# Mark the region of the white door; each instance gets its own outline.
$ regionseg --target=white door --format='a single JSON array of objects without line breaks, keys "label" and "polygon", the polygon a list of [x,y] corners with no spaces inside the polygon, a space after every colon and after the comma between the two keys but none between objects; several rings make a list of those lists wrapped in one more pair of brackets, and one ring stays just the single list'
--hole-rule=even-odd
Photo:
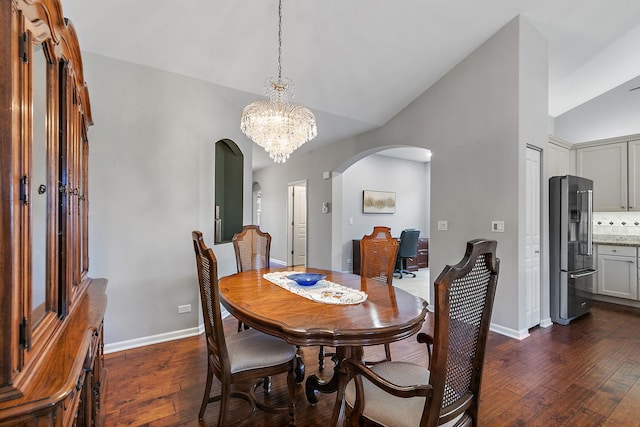
[{"label": "white door", "polygon": [[307,222],[306,201],[306,186],[302,185],[296,185],[294,188],[294,197],[293,234],[294,238],[293,243],[293,265],[306,265],[306,246],[307,240],[306,235],[307,229],[306,220]]},{"label": "white door", "polygon": [[541,201],[540,197],[541,193],[541,160],[540,151],[531,148],[527,148],[526,169],[526,201],[525,205],[526,213],[526,232],[525,241],[526,259],[525,263],[526,275],[526,290],[525,294],[526,298],[526,327],[530,328],[540,323],[540,296],[541,292],[540,255],[540,221]]},{"label": "white door", "polygon": [[288,264],[291,266],[306,265],[307,229],[307,215],[306,182],[302,182],[289,185],[289,197],[288,240],[287,244],[288,250]]}]

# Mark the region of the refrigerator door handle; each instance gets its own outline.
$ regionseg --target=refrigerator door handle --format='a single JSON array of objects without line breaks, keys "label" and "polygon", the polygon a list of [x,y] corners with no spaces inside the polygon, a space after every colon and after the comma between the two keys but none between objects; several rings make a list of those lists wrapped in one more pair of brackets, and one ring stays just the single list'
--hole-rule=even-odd
[{"label": "refrigerator door handle", "polygon": [[588,222],[587,245],[587,255],[593,255],[593,190],[587,190],[588,208]]},{"label": "refrigerator door handle", "polygon": [[582,278],[596,274],[598,272],[597,268],[596,270],[591,270],[587,272],[582,273],[574,274],[573,273],[569,274],[569,278],[572,279],[577,279]]}]

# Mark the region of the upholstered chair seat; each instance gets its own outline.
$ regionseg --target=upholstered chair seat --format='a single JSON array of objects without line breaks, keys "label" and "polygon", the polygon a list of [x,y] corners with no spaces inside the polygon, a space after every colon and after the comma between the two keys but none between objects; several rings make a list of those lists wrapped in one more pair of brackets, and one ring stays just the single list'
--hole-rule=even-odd
[{"label": "upholstered chair seat", "polygon": [[[383,426],[396,427],[412,427],[419,426],[425,402],[425,397],[402,398],[391,395],[374,386],[370,381],[363,379],[363,387],[366,398],[363,414],[367,419]],[[430,371],[426,368],[416,364],[399,361],[393,361],[374,365],[370,369],[388,381],[399,386],[412,386],[418,384],[429,384]],[[345,392],[345,399],[348,406],[353,407],[355,400],[355,384],[352,380],[347,386]],[[441,426],[448,427],[455,425],[462,416],[461,414],[452,420]]]},{"label": "upholstered chair seat", "polygon": [[227,336],[226,342],[230,363],[230,370],[231,374],[286,363],[294,358],[297,352],[297,348],[293,345],[287,343],[281,339],[260,332],[254,329],[248,329],[235,334]]}]

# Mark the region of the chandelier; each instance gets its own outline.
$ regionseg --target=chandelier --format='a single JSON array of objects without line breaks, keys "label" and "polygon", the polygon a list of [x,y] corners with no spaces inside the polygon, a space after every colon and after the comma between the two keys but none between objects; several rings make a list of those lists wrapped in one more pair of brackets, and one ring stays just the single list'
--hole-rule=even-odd
[{"label": "chandelier", "polygon": [[294,96],[295,85],[291,80],[282,76],[282,0],[279,0],[278,18],[278,77],[268,78],[265,83],[265,92],[269,99],[256,101],[245,107],[242,113],[240,127],[243,133],[257,144],[265,149],[276,163],[282,163],[286,161],[291,153],[306,142],[311,140],[318,134],[314,115],[308,108],[290,101]]}]

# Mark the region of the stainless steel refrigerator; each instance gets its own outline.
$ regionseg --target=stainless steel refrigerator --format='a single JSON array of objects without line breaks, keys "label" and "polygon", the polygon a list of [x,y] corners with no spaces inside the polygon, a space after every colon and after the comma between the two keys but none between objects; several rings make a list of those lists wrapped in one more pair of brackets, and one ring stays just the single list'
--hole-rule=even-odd
[{"label": "stainless steel refrigerator", "polygon": [[592,305],[591,297],[595,287],[595,274],[592,238],[593,183],[590,179],[567,175],[550,177],[550,315],[553,322],[566,325],[576,318],[589,312]]}]

